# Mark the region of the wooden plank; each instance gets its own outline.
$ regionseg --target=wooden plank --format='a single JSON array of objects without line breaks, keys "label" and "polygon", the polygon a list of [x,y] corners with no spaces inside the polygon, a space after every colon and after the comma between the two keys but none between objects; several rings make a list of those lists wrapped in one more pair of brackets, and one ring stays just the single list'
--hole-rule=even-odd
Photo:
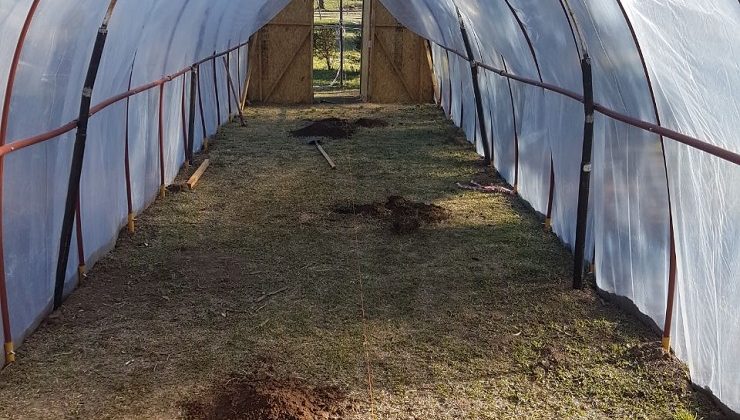
[{"label": "wooden plank", "polygon": [[317,148],[322,155],[328,163],[330,165],[331,169],[336,169],[337,167],[333,160],[331,158],[324,149],[320,143],[320,142],[316,141],[315,144]]},{"label": "wooden plank", "polygon": [[188,188],[191,190],[195,189],[195,188],[202,177],[204,175],[210,164],[210,159],[206,159],[189,179],[187,182]]}]

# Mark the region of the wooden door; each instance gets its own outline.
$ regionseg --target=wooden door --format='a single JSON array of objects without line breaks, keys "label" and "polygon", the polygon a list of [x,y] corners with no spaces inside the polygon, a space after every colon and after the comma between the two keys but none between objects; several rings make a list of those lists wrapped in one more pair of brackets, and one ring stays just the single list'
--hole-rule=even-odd
[{"label": "wooden door", "polygon": [[279,15],[254,35],[250,41],[249,58],[249,81],[247,97],[252,102],[279,104],[304,104],[313,102],[313,0],[293,0]]},{"label": "wooden door", "polygon": [[428,103],[434,101],[434,89],[431,66],[431,56],[427,41],[401,25],[382,4],[379,0],[365,0],[363,14],[363,41],[361,81],[361,95],[365,101],[379,103]]}]

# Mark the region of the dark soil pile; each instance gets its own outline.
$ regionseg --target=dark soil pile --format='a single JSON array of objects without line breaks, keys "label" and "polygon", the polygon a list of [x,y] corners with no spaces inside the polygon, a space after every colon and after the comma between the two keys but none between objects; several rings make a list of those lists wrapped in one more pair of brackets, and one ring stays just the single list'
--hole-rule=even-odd
[{"label": "dark soil pile", "polygon": [[357,129],[347,120],[335,118],[328,118],[326,119],[318,120],[303,128],[298,130],[291,131],[291,135],[295,137],[326,137],[336,139],[345,139],[351,137]]},{"label": "dark soil pile", "polygon": [[291,135],[295,137],[326,137],[336,139],[345,139],[350,137],[356,132],[357,127],[370,128],[377,128],[386,127],[389,125],[387,121],[381,119],[367,118],[362,118],[358,119],[353,122],[344,119],[334,118],[328,118],[315,121],[303,128],[297,130],[291,131]]},{"label": "dark soil pile", "polygon": [[325,420],[342,418],[346,410],[353,408],[340,391],[334,388],[312,388],[295,379],[279,380],[266,376],[261,377],[234,377],[210,390],[204,400],[190,401],[183,404],[183,418],[191,420]]},{"label": "dark soil pile", "polygon": [[355,121],[354,125],[358,127],[369,128],[379,128],[388,127],[389,123],[386,121],[381,119],[367,118],[361,118]]},{"label": "dark soil pile", "polygon": [[389,196],[386,202],[382,202],[358,205],[339,205],[334,208],[335,213],[367,216],[390,221],[392,230],[396,233],[403,234],[415,232],[425,224],[432,224],[441,222],[450,218],[450,216],[447,210],[439,206],[418,202],[411,201],[399,196]]}]

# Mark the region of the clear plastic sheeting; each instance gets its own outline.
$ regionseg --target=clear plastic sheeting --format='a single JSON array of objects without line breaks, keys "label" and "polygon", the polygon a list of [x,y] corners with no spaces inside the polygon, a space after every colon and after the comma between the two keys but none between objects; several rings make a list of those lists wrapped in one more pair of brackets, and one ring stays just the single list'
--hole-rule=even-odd
[{"label": "clear plastic sheeting", "polygon": [[[190,73],[165,83],[161,92],[158,87],[111,105],[91,117],[81,183],[80,203],[84,256],[78,255],[78,243],[73,233],[64,294],[71,292],[77,283],[77,267],[83,261],[89,266],[112,247],[128,216],[128,201],[125,170],[126,132],[128,137],[133,213],[139,213],[155,199],[160,187],[159,130],[160,104],[162,100],[164,183],[171,183],[184,161],[189,107]],[[197,0],[120,0],[114,10],[92,100],[93,105],[137,87],[160,79],[204,58],[245,43],[252,34],[279,12],[289,0],[252,0],[244,2]],[[74,135],[74,131],[5,156],[2,220],[6,279],[13,338],[18,343],[51,308]],[[96,0],[39,2],[23,48],[10,105],[7,144],[52,130],[77,118],[83,84],[96,36],[109,2]],[[238,106],[239,100],[230,93],[226,80],[226,69],[221,57],[201,65],[200,90],[202,96],[205,130],[198,114],[194,142],[196,150],[202,146],[203,135],[212,135],[229,117],[228,110]],[[32,0],[0,1],[0,97],[4,98],[11,60]],[[233,83],[243,86],[247,71],[247,47],[228,53]],[[220,89],[217,108],[215,89]]]},{"label": "clear plastic sheeting", "polygon": [[[582,53],[587,52],[592,60],[595,100],[607,109],[644,122],[659,125],[734,152],[740,152],[740,63],[740,3],[734,0],[380,0],[400,22],[431,42],[434,72],[439,88],[439,104],[482,155],[488,144],[498,171],[534,209],[550,219],[553,230],[570,249],[574,249],[584,128],[584,106],[579,100],[536,85],[541,82],[583,96]],[[712,391],[727,407],[740,412],[740,282],[740,166],[597,112],[585,257],[594,261],[599,288],[624,297],[662,328],[666,319],[671,253],[675,250],[677,287],[673,325],[673,344],[677,355],[688,363],[694,382]],[[91,118],[80,191],[81,243],[73,236],[65,292],[76,286],[78,264],[91,264],[113,245],[130,212],[139,213],[154,200],[162,184],[171,183],[185,159],[191,76],[186,67],[217,53],[231,52],[199,64],[198,100],[194,144],[197,151],[239,104],[226,81],[230,74],[239,95],[245,89],[248,61],[247,38],[286,6],[290,0],[119,0],[111,21],[93,99],[97,103],[185,68],[186,72],[160,85],[103,109]],[[63,210],[75,131],[4,156],[2,223],[6,277],[14,338],[18,342],[51,307]],[[7,143],[56,129],[77,117],[82,86],[97,31],[109,2],[97,0],[61,1],[41,0],[25,42],[10,106]],[[3,98],[18,35],[34,0],[0,1],[0,45],[0,93]],[[457,12],[466,28],[474,60],[533,82],[521,81],[478,67],[481,97],[475,98],[473,73]],[[126,182],[126,154],[129,159],[130,184]],[[671,248],[671,227],[675,234],[675,248]],[[477,98],[484,114],[478,115]]]},{"label": "clear plastic sheeting", "polygon": [[[567,0],[381,0],[401,22],[433,43],[436,77],[452,86],[449,102],[442,85],[442,107],[474,140],[477,128],[468,121],[470,66],[464,62],[465,46],[460,36],[443,28],[458,28],[455,6],[459,7],[474,44],[475,60],[527,79],[548,83],[582,95],[581,48],[589,53],[593,66],[595,101],[607,108],[641,121],[660,125],[735,152],[740,152],[738,90],[740,79],[740,3],[734,0],[691,1],[687,0],[609,0],[605,1]],[[599,288],[629,299],[661,329],[664,325],[668,299],[671,209],[676,240],[678,290],[673,326],[675,352],[689,364],[693,381],[709,389],[729,408],[740,412],[740,361],[735,357],[740,344],[740,223],[740,167],[718,158],[597,113],[595,127],[586,257],[594,260]],[[574,247],[584,120],[583,104],[573,99],[481,69],[480,80],[486,127],[493,147],[495,167],[536,210],[551,217],[553,230],[570,248]]]},{"label": "clear plastic sheeting", "polygon": [[[593,165],[593,189],[592,204],[596,235],[599,239],[596,243],[596,277],[599,288],[631,299],[640,310],[663,327],[666,303],[669,261],[669,206],[665,166],[660,137],[649,132],[597,115],[595,127]],[[656,112],[639,52],[619,5],[615,3],[572,2],[573,10],[582,32],[587,39],[598,39],[599,43],[589,47],[593,65],[595,100],[603,105],[627,115],[649,122],[656,122]]]},{"label": "clear plastic sheeting", "polygon": [[[673,212],[678,264],[677,314],[674,320],[674,348],[680,358],[687,361],[694,381],[714,392],[720,400],[740,413],[740,316],[740,189],[740,167],[666,140],[668,175]],[[662,125],[680,132],[695,136],[732,151],[740,153],[740,61],[740,4],[734,0],[699,2],[687,0],[624,0],[625,9],[640,40],[654,88]],[[665,9],[671,9],[670,19],[666,16]]]}]

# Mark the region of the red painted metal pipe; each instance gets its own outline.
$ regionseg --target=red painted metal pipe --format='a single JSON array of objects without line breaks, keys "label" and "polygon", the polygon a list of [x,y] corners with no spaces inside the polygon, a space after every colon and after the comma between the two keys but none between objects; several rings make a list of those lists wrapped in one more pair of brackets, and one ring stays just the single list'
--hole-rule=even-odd
[{"label": "red painted metal pipe", "polygon": [[216,59],[214,53],[214,57],[212,60],[212,66],[215,97],[216,110],[217,120],[216,127],[220,126],[222,121],[221,117],[221,113],[218,83],[217,72]]},{"label": "red painted metal pipe", "polygon": [[[15,359],[14,344],[13,344],[7,293],[4,263],[3,230],[3,214],[4,156],[0,154],[0,312],[2,316],[2,323],[4,338],[5,364],[13,363]],[[3,109],[0,118],[0,146],[5,146],[7,138],[7,132],[10,108],[13,91],[18,68],[23,47],[39,4],[41,0],[34,0],[30,7],[20,33],[11,63],[5,94]]]},{"label": "red painted metal pipe", "polygon": [[[227,92],[228,114],[230,119],[233,114],[232,101],[232,89],[229,89],[230,86],[227,86]],[[224,57],[226,70],[227,75],[230,74],[230,54]]]},{"label": "red painted metal pipe", "polygon": [[161,83],[159,93],[158,127],[159,156],[160,170],[160,196],[164,198],[165,192],[165,170],[164,163],[165,165],[164,156],[164,115],[164,84]]},{"label": "red painted metal pipe", "polygon": [[[735,164],[740,165],[740,154],[725,149],[661,126],[631,117],[597,103],[594,103],[594,109],[601,114],[618,121],[673,140]],[[503,77],[519,81],[526,84],[543,88],[550,91],[557,93],[583,103],[584,99],[583,95],[551,84],[545,83],[532,79],[515,75],[483,63],[473,61],[472,63],[477,66],[493,72]],[[461,57],[467,60],[466,56],[453,49],[441,45],[440,47]]]},{"label": "red painted metal pipe", "polygon": [[[8,154],[34,145],[40,143],[54,139],[73,130],[77,127],[77,120],[75,119],[53,130],[33,136],[28,138],[20,139],[8,144],[0,143],[0,157],[4,156]],[[148,83],[107,99],[92,107],[90,111],[90,116],[94,115],[114,104],[143,92],[153,89],[190,71],[190,66],[180,70],[159,80]],[[196,65],[198,65],[211,60],[215,57],[219,57],[246,45],[248,43],[241,43],[238,47],[234,47],[222,52],[199,61]]]},{"label": "red painted metal pipe", "polygon": [[[200,75],[201,74],[199,65],[194,67],[196,70],[197,77],[196,81],[197,87],[197,95],[199,111],[202,130],[203,141],[207,142],[207,131],[204,110],[202,94],[201,90]],[[207,147],[207,143],[205,143],[206,148]]]},{"label": "red painted metal pipe", "polygon": [[595,110],[600,113],[611,118],[624,123],[673,140],[735,164],[740,166],[740,154],[719,147],[700,140],[654,124],[633,118],[607,108],[599,104],[595,104]]},{"label": "red painted metal pipe", "polygon": [[76,119],[56,129],[36,136],[21,140],[16,141],[10,144],[6,144],[0,147],[0,158],[10,153],[47,141],[51,140],[74,130],[77,126],[77,121]]},{"label": "red painted metal pipe", "polygon": [[[124,151],[124,170],[127,198],[127,228],[129,233],[134,233],[135,229],[134,222],[133,197],[131,179],[130,157],[129,146],[130,142],[129,121],[130,98],[126,98],[124,141],[125,146]],[[131,89],[133,74],[133,63],[132,65],[128,85],[129,92]]]},{"label": "red painted metal pipe", "polygon": [[[237,64],[236,63],[237,71],[237,84],[238,92],[241,94],[243,91],[242,87],[241,64],[241,48],[240,48],[236,50],[236,54]],[[237,106],[241,107],[242,106],[241,101],[241,96],[237,98],[235,98],[236,103],[237,101]]]},{"label": "red painted metal pipe", "polygon": [[186,119],[186,106],[185,97],[186,83],[186,79],[183,75],[182,79],[181,102],[181,120],[184,148],[185,164],[186,168],[190,163],[188,157],[188,129]]}]

